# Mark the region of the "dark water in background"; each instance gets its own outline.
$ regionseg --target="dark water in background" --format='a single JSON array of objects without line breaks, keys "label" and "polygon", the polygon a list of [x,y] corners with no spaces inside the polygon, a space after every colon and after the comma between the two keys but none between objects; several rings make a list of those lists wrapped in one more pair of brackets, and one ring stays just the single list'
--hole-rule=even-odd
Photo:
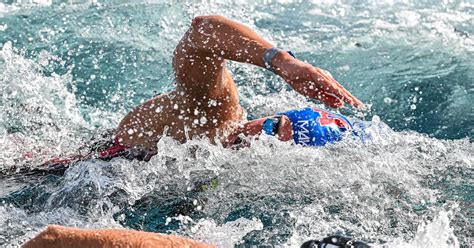
[{"label": "dark water in background", "polygon": [[[474,5],[468,1],[443,2],[427,1],[413,3],[349,1],[328,1],[321,3],[187,3],[98,1],[26,2],[7,1],[0,4],[0,127],[0,167],[7,168],[24,162],[18,155],[32,150],[39,155],[29,163],[59,154],[74,151],[98,129],[114,127],[125,113],[140,101],[173,88],[171,58],[174,47],[194,16],[201,14],[222,14],[247,24],[279,46],[293,50],[298,57],[327,70],[357,97],[370,106],[366,113],[341,110],[350,117],[371,121],[374,142],[365,146],[349,143],[318,150],[288,146],[271,140],[265,140],[244,151],[231,152],[200,141],[182,147],[168,140],[163,145],[163,152],[147,165],[118,159],[110,162],[89,161],[69,171],[64,178],[45,180],[35,186],[2,181],[5,201],[0,209],[0,222],[5,226],[0,243],[14,245],[32,235],[44,225],[54,223],[93,227],[125,226],[153,231],[171,230],[226,247],[244,240],[245,244],[270,244],[294,246],[309,238],[339,232],[398,247],[431,245],[426,240],[435,242],[435,246],[457,246],[453,237],[467,247],[472,241],[472,221],[467,214],[473,203],[472,179],[474,76]],[[258,68],[232,63],[230,67],[239,86],[242,102],[251,118],[311,103],[291,91],[281,80]],[[202,192],[195,190],[197,178],[219,178],[218,189]],[[195,221],[178,228],[187,218],[167,219],[180,214],[189,216]],[[204,210],[198,208],[202,197],[206,199]],[[144,220],[144,213],[157,218]]]}]

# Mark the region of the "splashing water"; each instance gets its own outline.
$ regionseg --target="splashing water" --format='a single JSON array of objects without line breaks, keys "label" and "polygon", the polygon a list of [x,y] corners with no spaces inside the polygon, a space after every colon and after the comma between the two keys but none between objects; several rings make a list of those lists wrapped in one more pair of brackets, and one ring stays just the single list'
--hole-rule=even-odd
[{"label": "splashing water", "polygon": [[[40,65],[24,58],[14,52],[11,43],[7,41],[0,52],[0,58],[2,69],[0,90],[2,94],[0,101],[0,108],[1,116],[0,123],[1,143],[2,155],[0,168],[10,167],[20,162],[26,162],[27,157],[21,157],[28,152],[35,152],[36,163],[54,154],[76,148],[81,141],[74,133],[81,133],[81,128],[87,126],[78,110],[75,95],[67,90],[67,83],[71,81],[70,76],[54,74],[48,77],[40,76]],[[49,57],[46,51],[42,56]],[[69,134],[66,132],[74,132]]]},{"label": "splashing water", "polygon": [[[0,170],[18,166],[33,166],[47,158],[75,152],[91,135],[101,129],[115,127],[125,113],[142,100],[172,88],[173,77],[170,63],[173,49],[194,15],[219,13],[246,23],[280,46],[295,50],[298,57],[329,70],[356,95],[372,107],[366,114],[342,110],[366,126],[369,139],[365,142],[350,138],[323,148],[299,147],[268,137],[253,141],[251,147],[232,151],[203,140],[193,140],[183,144],[164,137],[158,144],[159,154],[147,163],[116,158],[108,162],[97,160],[82,161],[67,170],[66,175],[8,179],[0,182],[0,246],[16,247],[50,223],[91,228],[125,227],[149,231],[175,233],[215,244],[221,247],[260,245],[295,247],[307,240],[334,234],[348,235],[384,247],[472,247],[472,222],[469,213],[473,200],[473,147],[472,143],[473,61],[472,24],[474,17],[474,6],[468,2],[457,2],[445,4],[343,1],[326,1],[302,4],[281,2],[269,5],[210,3],[129,3],[73,1],[56,3],[48,1],[0,3],[0,163]],[[230,64],[244,105],[251,118],[311,104],[269,73],[251,66]]]}]

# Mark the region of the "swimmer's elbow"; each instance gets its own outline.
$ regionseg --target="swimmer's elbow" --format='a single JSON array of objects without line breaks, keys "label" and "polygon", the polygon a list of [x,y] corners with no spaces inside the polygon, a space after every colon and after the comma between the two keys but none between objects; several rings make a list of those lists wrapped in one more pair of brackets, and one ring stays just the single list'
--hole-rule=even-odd
[{"label": "swimmer's elbow", "polygon": [[202,28],[209,25],[206,25],[205,24],[208,24],[223,22],[227,19],[223,16],[219,15],[208,15],[206,16],[197,16],[193,18],[192,22],[191,27],[196,28],[200,27]]},{"label": "swimmer's elbow", "polygon": [[222,48],[223,44],[227,42],[228,38],[222,39],[222,38],[227,36],[235,30],[237,25],[231,20],[223,16],[217,15],[211,15],[207,16],[198,16],[194,18],[190,27],[183,40],[186,44],[193,48],[206,52],[215,52],[221,48]]},{"label": "swimmer's elbow", "polygon": [[204,50],[208,50],[210,46],[215,45],[215,40],[211,39],[212,36],[219,36],[218,34],[220,29],[218,28],[221,23],[225,22],[225,17],[217,15],[212,15],[208,16],[198,16],[192,19],[192,23],[186,35],[185,41],[194,48]]}]

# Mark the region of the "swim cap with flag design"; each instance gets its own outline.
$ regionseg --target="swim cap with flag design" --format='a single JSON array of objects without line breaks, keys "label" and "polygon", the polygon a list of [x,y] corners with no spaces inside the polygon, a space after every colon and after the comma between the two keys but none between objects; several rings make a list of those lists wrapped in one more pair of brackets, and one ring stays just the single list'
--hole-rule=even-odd
[{"label": "swim cap with flag design", "polygon": [[321,109],[308,107],[308,108],[287,111],[278,114],[287,116],[291,121],[293,128],[293,138],[296,144],[299,144],[307,146],[323,146],[327,143],[330,143],[341,140],[343,132],[354,129],[351,123],[347,118],[342,115]]}]

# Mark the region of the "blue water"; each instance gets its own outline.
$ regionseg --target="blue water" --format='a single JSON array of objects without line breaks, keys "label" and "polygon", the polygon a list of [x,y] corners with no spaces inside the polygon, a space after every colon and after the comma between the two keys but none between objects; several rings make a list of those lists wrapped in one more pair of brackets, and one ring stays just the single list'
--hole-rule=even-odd
[{"label": "blue water", "polygon": [[[293,3],[284,1],[264,4],[239,2],[208,3],[149,1],[36,1],[3,1],[0,7],[0,169],[34,165],[47,158],[74,152],[96,132],[114,127],[133,106],[148,98],[173,88],[172,51],[194,16],[205,14],[221,14],[247,24],[278,46],[293,50],[299,58],[330,71],[333,76],[368,106],[368,111],[360,112],[347,108],[340,111],[351,118],[366,121],[373,140],[364,145],[350,139],[326,148],[303,148],[279,142],[270,138],[256,141],[252,147],[238,151],[231,151],[210,144],[205,140],[195,140],[182,146],[166,138],[157,145],[161,152],[148,163],[115,159],[111,161],[85,161],[68,170],[63,177],[16,178],[0,182],[0,246],[17,246],[48,224],[59,224],[86,227],[124,227],[152,231],[176,233],[223,246],[272,245],[294,247],[306,240],[336,233],[350,235],[376,244],[391,247],[472,247],[472,220],[468,215],[473,203],[474,73],[474,4],[470,1],[378,1],[316,1],[312,3]],[[279,78],[264,70],[248,65],[229,63],[238,86],[242,104],[252,118],[293,108],[319,104],[297,95]],[[215,179],[218,185],[200,190]],[[27,151],[36,154],[31,158],[22,157]]]}]

